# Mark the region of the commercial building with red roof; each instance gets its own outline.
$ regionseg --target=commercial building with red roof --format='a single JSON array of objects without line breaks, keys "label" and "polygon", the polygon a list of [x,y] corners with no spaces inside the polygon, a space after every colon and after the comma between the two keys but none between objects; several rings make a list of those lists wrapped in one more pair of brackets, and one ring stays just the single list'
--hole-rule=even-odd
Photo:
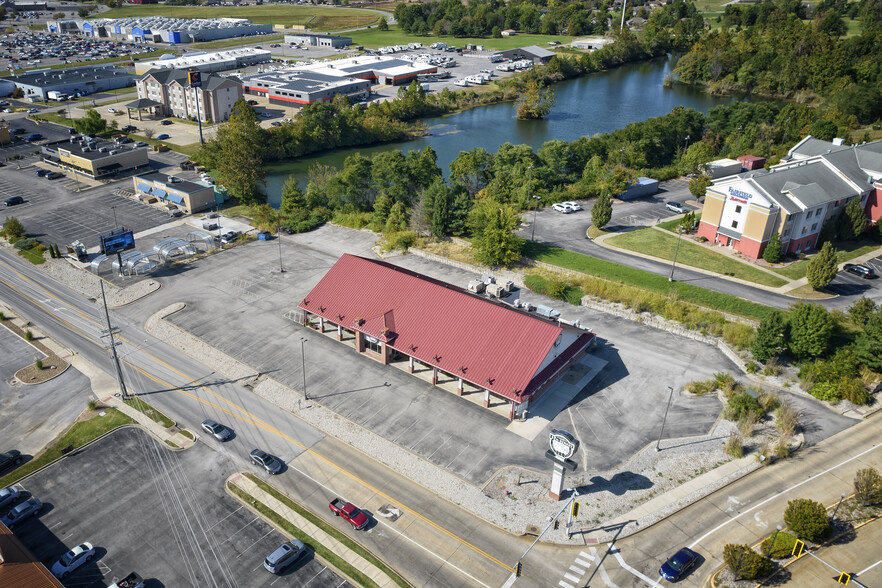
[{"label": "commercial building with red roof", "polygon": [[518,417],[575,362],[586,352],[595,335],[589,331],[540,317],[470,292],[464,289],[388,263],[346,254],[342,256],[299,305],[304,323],[323,332],[336,330],[338,341],[349,333],[354,334],[356,351],[386,364],[396,361],[407,361],[411,374],[416,361],[433,369],[433,384],[441,371],[458,380],[459,394],[466,382],[485,391],[484,405],[488,407],[491,394],[511,403],[510,418]]}]

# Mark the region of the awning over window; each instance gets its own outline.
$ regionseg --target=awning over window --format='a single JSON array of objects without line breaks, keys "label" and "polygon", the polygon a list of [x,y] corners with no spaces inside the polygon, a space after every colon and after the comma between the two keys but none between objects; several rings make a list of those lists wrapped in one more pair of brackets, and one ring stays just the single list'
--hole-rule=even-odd
[{"label": "awning over window", "polygon": [[150,193],[151,189],[152,188],[146,185],[147,184],[139,183],[137,187],[139,191],[143,192],[144,193]]},{"label": "awning over window", "polygon": [[179,195],[171,193],[168,194],[168,199],[174,203],[177,204],[183,204],[184,202],[183,197]]},{"label": "awning over window", "polygon": [[166,199],[167,196],[167,192],[154,187],[153,191],[152,193],[161,199]]}]

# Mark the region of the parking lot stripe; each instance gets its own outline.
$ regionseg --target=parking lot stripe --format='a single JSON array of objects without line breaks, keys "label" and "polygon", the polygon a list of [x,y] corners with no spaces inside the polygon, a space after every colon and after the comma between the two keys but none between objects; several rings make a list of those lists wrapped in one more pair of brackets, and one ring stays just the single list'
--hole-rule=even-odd
[{"label": "parking lot stripe", "polygon": [[219,520],[214,524],[207,528],[210,530],[214,528],[214,527],[222,522],[243,508],[244,508],[244,505],[240,505],[240,507],[233,511],[232,511],[226,516]]},{"label": "parking lot stripe", "polygon": [[256,540],[250,545],[246,548],[241,551],[236,557],[237,559],[243,555],[243,554],[247,553],[249,549],[261,541],[269,535],[276,532],[272,527],[267,533]]},{"label": "parking lot stripe", "polygon": [[311,578],[304,584],[304,588],[309,585],[312,581],[324,572],[324,571],[328,568],[324,567],[322,569]]},{"label": "parking lot stripe", "polygon": [[[140,367],[125,361],[123,362],[149,379],[176,391],[192,399],[213,407],[234,417],[250,423],[296,445],[323,463],[425,523],[439,532],[505,570],[513,572],[514,568],[432,520],[335,463],[328,458],[260,419],[208,387],[200,385],[199,388],[240,413],[236,414],[215,404],[161,380]],[[49,315],[66,325],[97,346],[104,348],[103,343],[95,336],[91,336],[63,319],[46,307],[5,280],[0,280],[10,288],[31,301]],[[133,346],[155,362],[188,381],[193,380],[180,371],[146,351],[139,345],[120,337],[121,341]],[[0,260],[0,265],[6,267],[24,281],[31,284],[63,304],[64,302],[46,288],[20,273],[7,263]],[[85,319],[93,323],[96,329],[100,329],[100,323],[89,315],[76,311]],[[447,563],[474,581],[478,580],[448,562]],[[431,553],[427,548],[402,534],[402,536]]]}]

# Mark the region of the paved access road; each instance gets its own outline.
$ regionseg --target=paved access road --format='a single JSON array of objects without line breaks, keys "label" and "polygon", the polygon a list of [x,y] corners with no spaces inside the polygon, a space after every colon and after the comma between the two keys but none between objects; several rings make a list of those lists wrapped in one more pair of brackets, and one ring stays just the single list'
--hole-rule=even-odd
[{"label": "paved access road", "polygon": [[63,584],[69,587],[103,586],[134,571],[149,581],[166,586],[237,586],[242,587],[279,586],[335,588],[351,586],[315,558],[312,549],[279,578],[263,570],[263,559],[286,540],[284,536],[228,494],[218,482],[238,470],[235,460],[200,443],[183,452],[173,452],[139,428],[122,428],[28,478],[20,486],[28,495],[38,497],[45,505],[39,517],[17,527],[16,534],[48,568],[73,546],[88,540],[96,549],[96,558],[72,574]]}]

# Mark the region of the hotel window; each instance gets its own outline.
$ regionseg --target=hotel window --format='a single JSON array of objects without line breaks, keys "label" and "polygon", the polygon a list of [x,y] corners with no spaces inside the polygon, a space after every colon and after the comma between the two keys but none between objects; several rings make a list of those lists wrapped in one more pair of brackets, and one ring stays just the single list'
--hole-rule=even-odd
[{"label": "hotel window", "polygon": [[811,231],[815,231],[817,228],[817,223],[814,223],[811,228]]},{"label": "hotel window", "polygon": [[742,207],[741,205],[736,205],[735,210],[735,212],[736,214],[741,213]]},{"label": "hotel window", "polygon": [[802,233],[803,235],[807,233],[808,229],[808,227],[804,226],[802,230]]},{"label": "hotel window", "polygon": [[788,228],[784,230],[782,237],[786,237],[789,235],[790,231],[790,229]]},{"label": "hotel window", "polygon": [[811,210],[806,213],[806,219],[808,219],[812,217],[813,213]]},{"label": "hotel window", "polygon": [[738,221],[732,221],[732,228],[737,228],[738,224]]}]

